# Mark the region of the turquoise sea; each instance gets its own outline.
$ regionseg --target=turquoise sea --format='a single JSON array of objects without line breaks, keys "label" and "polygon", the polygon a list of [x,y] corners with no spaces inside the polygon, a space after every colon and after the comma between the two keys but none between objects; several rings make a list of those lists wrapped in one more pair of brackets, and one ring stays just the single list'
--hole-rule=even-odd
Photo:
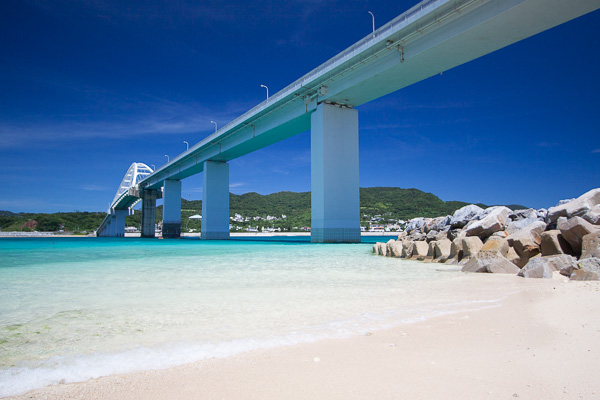
[{"label": "turquoise sea", "polygon": [[[310,244],[307,237],[266,240],[203,241],[195,239],[167,240],[91,238],[0,238],[0,397],[17,394],[59,382],[74,382],[111,374],[174,366],[214,357],[225,357],[251,350],[347,336],[396,326],[466,309],[494,306],[499,303],[498,295],[477,284],[459,296],[451,288],[466,277],[460,272],[443,270],[443,266],[375,256],[371,252],[371,244]],[[386,238],[363,238],[372,242]]]}]

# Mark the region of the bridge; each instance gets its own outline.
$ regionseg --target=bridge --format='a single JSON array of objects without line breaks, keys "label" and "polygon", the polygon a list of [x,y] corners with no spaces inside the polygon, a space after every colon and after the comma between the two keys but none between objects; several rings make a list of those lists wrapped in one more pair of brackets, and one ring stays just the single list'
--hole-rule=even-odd
[{"label": "bridge", "polygon": [[[105,217],[97,231],[97,236],[106,236],[123,237],[125,228],[125,216],[133,214],[133,208],[141,199],[139,193],[139,181],[153,173],[152,168],[142,163],[134,163],[133,162],[128,169],[121,183],[118,188]],[[152,220],[152,226],[154,230],[154,223]],[[155,208],[155,203],[151,207]],[[148,200],[145,205],[148,206]],[[153,212],[152,216],[156,215]]]},{"label": "bridge", "polygon": [[126,215],[136,201],[142,200],[142,237],[154,237],[154,211],[157,197],[164,196],[163,221],[163,237],[180,237],[181,179],[203,172],[203,192],[201,238],[206,239],[229,239],[229,161],[305,131],[311,130],[311,242],[360,242],[360,226],[358,140],[358,106],[477,58],[600,8],[600,0],[427,0],[421,2],[204,139],[156,170],[146,174],[119,195],[119,190],[109,209],[107,219],[116,222],[102,225],[98,235],[123,236],[119,215]]}]

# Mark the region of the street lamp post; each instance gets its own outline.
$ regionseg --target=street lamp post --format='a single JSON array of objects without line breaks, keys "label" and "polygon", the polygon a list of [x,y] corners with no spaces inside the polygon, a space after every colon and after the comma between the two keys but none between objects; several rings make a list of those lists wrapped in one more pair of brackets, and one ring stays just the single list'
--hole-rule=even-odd
[{"label": "street lamp post", "polygon": [[171,161],[170,160],[168,155],[164,155],[166,158],[167,156],[167,162]]},{"label": "street lamp post", "polygon": [[269,95],[269,90],[267,86],[266,85],[262,85],[262,83],[260,86],[266,89],[267,99],[268,101]]},{"label": "street lamp post", "polygon": [[182,142],[186,144],[186,150],[189,150],[189,143],[186,141],[184,141]]},{"label": "street lamp post", "polygon": [[209,121],[215,125],[215,132],[217,132],[218,128],[217,127],[217,123],[214,121]]},{"label": "street lamp post", "polygon": [[375,31],[375,19],[374,14],[370,11],[368,11],[369,15],[370,13],[372,17],[372,25],[373,35]]},{"label": "street lamp post", "polygon": [[156,169],[154,164],[151,164],[153,172],[156,170],[154,169]]}]

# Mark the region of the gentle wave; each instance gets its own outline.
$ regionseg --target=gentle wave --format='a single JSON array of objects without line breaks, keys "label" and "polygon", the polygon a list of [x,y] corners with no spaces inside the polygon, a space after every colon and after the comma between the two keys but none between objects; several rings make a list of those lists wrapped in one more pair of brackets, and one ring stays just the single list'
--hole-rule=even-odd
[{"label": "gentle wave", "polygon": [[0,370],[0,397],[19,395],[32,390],[63,383],[83,382],[105,376],[150,370],[166,369],[213,358],[224,358],[255,350],[262,350],[313,342],[325,339],[338,339],[377,330],[389,329],[406,324],[418,323],[433,318],[452,314],[486,309],[500,306],[502,298],[487,300],[478,300],[432,305],[409,310],[395,310],[379,314],[366,313],[356,317],[311,327],[305,332],[296,332],[283,336],[260,339],[247,338],[220,343],[170,343],[154,347],[139,347],[113,354],[97,353],[81,356],[56,356],[42,362],[36,368],[16,367]]}]

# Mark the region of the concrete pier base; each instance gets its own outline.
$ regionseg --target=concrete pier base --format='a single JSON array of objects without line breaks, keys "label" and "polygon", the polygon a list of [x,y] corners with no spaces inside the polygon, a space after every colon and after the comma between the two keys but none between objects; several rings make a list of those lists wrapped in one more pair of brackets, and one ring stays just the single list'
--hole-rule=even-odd
[{"label": "concrete pier base", "polygon": [[360,213],[358,115],[357,110],[321,103],[311,117],[311,242],[317,243],[360,242]]},{"label": "concrete pier base", "polygon": [[100,230],[99,236],[106,237],[110,237],[111,235],[112,216],[108,215],[107,214],[106,223],[103,230],[101,232]]},{"label": "concrete pier base", "polygon": [[229,165],[223,162],[205,161],[204,166],[202,205],[201,239],[210,240],[221,240],[230,238],[229,227]]},{"label": "concrete pier base", "polygon": [[156,205],[156,200],[159,196],[158,190],[150,189],[152,190],[143,190],[141,194],[142,201],[141,230],[141,238],[155,238],[155,227],[156,223],[155,219]]},{"label": "concrete pier base", "polygon": [[181,230],[181,181],[175,180],[164,180],[164,194],[163,217],[162,238],[180,238]]},{"label": "concrete pier base", "polygon": [[111,219],[111,230],[113,234],[110,236],[117,237],[124,237],[125,231],[125,220],[129,213],[129,209],[123,210],[113,210],[113,215]]}]

